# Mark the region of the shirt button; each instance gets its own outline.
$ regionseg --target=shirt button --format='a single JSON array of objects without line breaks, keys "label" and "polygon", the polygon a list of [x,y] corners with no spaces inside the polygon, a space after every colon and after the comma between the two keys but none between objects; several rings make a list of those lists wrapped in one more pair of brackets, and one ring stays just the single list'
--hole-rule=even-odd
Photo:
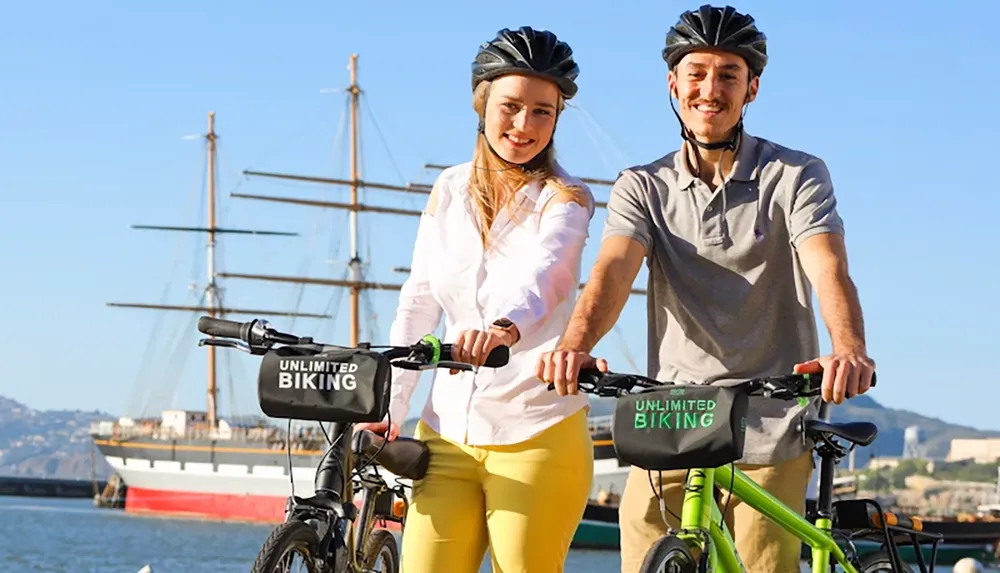
[{"label": "shirt button", "polygon": [[713,206],[709,205],[706,210],[708,212],[713,212],[714,208]]}]

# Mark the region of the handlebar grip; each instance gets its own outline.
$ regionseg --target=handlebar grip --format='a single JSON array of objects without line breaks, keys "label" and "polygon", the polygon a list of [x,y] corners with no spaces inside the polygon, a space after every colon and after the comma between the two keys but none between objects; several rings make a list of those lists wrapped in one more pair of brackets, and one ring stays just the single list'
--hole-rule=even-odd
[{"label": "handlebar grip", "polygon": [[[871,380],[870,387],[875,387],[877,382],[877,374],[873,371]],[[821,378],[819,379],[822,380],[822,371],[820,374]]]},{"label": "handlebar grip", "polygon": [[[501,345],[492,350],[485,361],[484,366],[494,368],[502,367],[508,364],[510,355],[508,347]],[[451,350],[453,345],[444,343],[441,347],[441,353],[439,361],[453,361],[454,359]]]},{"label": "handlebar grip", "polygon": [[[578,387],[585,384],[591,386],[596,389],[601,385],[602,378],[608,374],[595,367],[590,368],[581,368],[578,373],[577,378]],[[555,383],[551,383],[547,385],[547,389],[551,391],[555,390]]]},{"label": "handlebar grip", "polygon": [[494,368],[502,367],[508,364],[510,355],[509,348],[506,346],[501,345],[493,349],[488,356],[483,366]]},{"label": "handlebar grip", "polygon": [[594,368],[581,368],[577,376],[578,384],[588,384],[596,387],[599,386],[602,379],[605,373],[601,372],[598,368],[594,367]]},{"label": "handlebar grip", "polygon": [[197,328],[201,332],[206,335],[228,338],[241,338],[242,323],[223,319],[219,319],[206,316],[199,317]]}]

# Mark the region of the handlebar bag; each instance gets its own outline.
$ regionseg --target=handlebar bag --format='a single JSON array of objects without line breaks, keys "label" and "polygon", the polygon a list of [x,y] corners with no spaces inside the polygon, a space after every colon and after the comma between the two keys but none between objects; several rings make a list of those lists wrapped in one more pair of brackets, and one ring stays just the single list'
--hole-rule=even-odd
[{"label": "handlebar bag", "polygon": [[268,351],[262,359],[258,377],[258,400],[262,411],[269,417],[326,422],[356,423],[382,421],[388,409],[391,384],[391,366],[389,360],[377,351],[316,345],[282,346]]},{"label": "handlebar bag", "polygon": [[669,470],[718,467],[740,459],[743,455],[749,397],[746,385],[725,386],[693,384],[659,386],[632,393],[618,399],[612,420],[612,437],[616,454],[623,462],[648,470]]}]

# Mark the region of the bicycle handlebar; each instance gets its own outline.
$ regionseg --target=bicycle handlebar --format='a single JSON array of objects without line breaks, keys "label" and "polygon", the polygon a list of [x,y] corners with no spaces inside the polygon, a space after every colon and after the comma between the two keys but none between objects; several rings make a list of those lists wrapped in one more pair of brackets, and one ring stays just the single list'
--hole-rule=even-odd
[{"label": "bicycle handlebar", "polygon": [[199,318],[197,327],[200,332],[212,336],[227,338],[237,338],[246,341],[249,334],[249,330],[242,327],[245,325],[252,325],[253,321],[246,323],[240,323],[228,320],[203,316]]},{"label": "bicycle handlebar", "polygon": [[[223,338],[238,339],[251,348],[270,346],[275,343],[295,345],[296,344],[313,344],[313,339],[309,337],[300,337],[276,331],[266,320],[256,319],[246,322],[239,322],[205,316],[199,318],[197,327],[199,331],[210,336]],[[238,349],[245,349],[238,345]]]},{"label": "bicycle handlebar", "polygon": [[[277,331],[266,320],[256,319],[246,322],[239,322],[205,316],[199,318],[197,329],[202,333],[220,339],[203,339],[199,344],[236,348],[254,355],[265,354],[274,344],[291,345],[301,345],[318,344],[310,337],[302,337]],[[431,368],[452,368],[460,370],[472,370],[473,366],[467,363],[454,361],[451,353],[452,345],[441,343],[435,336],[427,335],[422,341],[406,346],[363,346],[358,348],[384,349],[383,354],[391,360],[396,360],[392,366],[413,370],[421,370]],[[509,362],[509,347],[500,345],[491,351],[483,366],[494,368],[504,367]]]},{"label": "bicycle handlebar", "polygon": [[[634,387],[647,388],[678,384],[671,381],[663,382],[640,375],[603,372],[596,368],[585,368],[580,370],[577,378],[580,391],[604,397],[620,397],[630,392]],[[822,373],[818,374],[792,374],[746,379],[750,394],[773,398],[790,400],[802,397],[820,396],[822,385]],[[873,372],[871,383],[872,388],[876,385],[876,377]],[[548,384],[548,390],[554,390],[555,384]]]}]

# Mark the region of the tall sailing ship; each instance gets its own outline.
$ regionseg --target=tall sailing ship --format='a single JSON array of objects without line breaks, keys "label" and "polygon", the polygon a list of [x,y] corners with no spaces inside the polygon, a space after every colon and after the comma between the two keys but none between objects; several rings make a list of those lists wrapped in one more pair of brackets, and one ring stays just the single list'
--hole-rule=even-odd
[{"label": "tall sailing ship", "polygon": [[[216,347],[201,348],[207,353],[207,408],[203,411],[165,409],[156,418],[123,418],[98,422],[90,427],[96,446],[126,486],[124,508],[128,512],[243,521],[277,522],[284,518],[285,501],[293,485],[296,495],[312,495],[315,471],[328,443],[314,422],[295,432],[276,425],[264,417],[219,416]],[[216,268],[216,241],[223,235],[297,236],[293,233],[225,228],[216,225],[216,139],[214,111],[208,115],[208,130],[204,137],[207,149],[207,226],[199,227],[137,225],[133,228],[200,233],[206,235],[207,283],[203,293],[204,306],[108,302],[108,306],[182,312],[214,316],[332,318],[325,314],[229,307],[221,302],[219,278],[241,279],[326,286],[350,291],[350,345],[360,343],[360,295],[366,290],[397,291],[401,285],[366,281],[358,246],[358,213],[363,211],[388,215],[419,217],[420,211],[364,204],[357,201],[360,188],[429,195],[431,186],[426,184],[392,185],[361,180],[358,168],[358,114],[360,90],[357,80],[357,55],[350,56],[350,86],[346,89],[350,99],[350,180],[252,171],[243,171],[247,175],[350,187],[350,203],[232,193],[231,197],[345,210],[349,211],[350,246],[349,279],[334,279],[219,272]],[[610,408],[596,400],[591,420],[595,444],[595,479],[592,497],[621,491],[627,469],[616,459],[610,439]],[[617,541],[617,522],[609,515],[590,515],[601,508],[589,510],[580,533],[583,546],[591,535],[607,536],[587,531],[586,526],[614,530],[613,537]],[[610,181],[587,178],[588,184],[611,185]],[[446,166],[429,164],[427,168],[440,170]],[[596,538],[594,544],[607,543]]]}]

